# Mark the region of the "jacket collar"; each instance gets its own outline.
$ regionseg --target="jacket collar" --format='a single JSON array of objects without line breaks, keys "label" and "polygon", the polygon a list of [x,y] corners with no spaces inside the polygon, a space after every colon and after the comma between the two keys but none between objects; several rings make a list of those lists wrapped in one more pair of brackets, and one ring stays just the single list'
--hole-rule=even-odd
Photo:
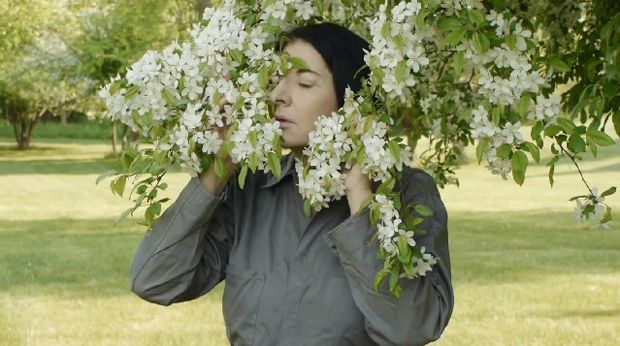
[{"label": "jacket collar", "polygon": [[281,171],[282,173],[280,179],[276,178],[272,172],[267,173],[267,182],[260,187],[267,188],[273,186],[277,184],[281,181],[287,176],[289,176],[295,173],[295,159],[294,154],[290,153],[283,156],[281,162],[281,167],[282,167]]}]

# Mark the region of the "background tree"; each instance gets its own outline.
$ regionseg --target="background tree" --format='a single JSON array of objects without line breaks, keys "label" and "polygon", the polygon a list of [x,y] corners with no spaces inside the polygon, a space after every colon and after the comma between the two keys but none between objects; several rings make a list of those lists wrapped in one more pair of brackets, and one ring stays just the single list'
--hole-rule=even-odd
[{"label": "background tree", "polygon": [[16,141],[19,149],[29,149],[33,129],[44,114],[62,111],[79,100],[80,90],[88,81],[75,73],[77,62],[56,32],[66,23],[65,19],[69,14],[58,1],[45,2],[32,0],[18,3],[8,0],[5,26],[2,30],[4,38],[0,52],[0,103],[3,105],[5,116],[13,128]]}]

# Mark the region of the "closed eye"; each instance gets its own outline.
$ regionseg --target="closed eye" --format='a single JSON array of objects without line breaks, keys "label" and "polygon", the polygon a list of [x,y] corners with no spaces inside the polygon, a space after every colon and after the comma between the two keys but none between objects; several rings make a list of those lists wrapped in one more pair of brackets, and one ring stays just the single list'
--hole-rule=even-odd
[{"label": "closed eye", "polygon": [[300,83],[298,83],[301,87],[306,88],[310,88],[313,86],[311,85]]}]

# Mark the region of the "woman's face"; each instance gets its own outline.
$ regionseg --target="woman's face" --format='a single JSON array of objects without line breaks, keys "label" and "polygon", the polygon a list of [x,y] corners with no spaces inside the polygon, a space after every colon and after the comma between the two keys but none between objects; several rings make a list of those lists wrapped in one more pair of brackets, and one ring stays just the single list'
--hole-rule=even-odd
[{"label": "woman's face", "polygon": [[283,143],[283,147],[299,151],[308,145],[310,132],[315,130],[315,121],[322,115],[329,115],[334,111],[338,111],[338,106],[335,88],[333,83],[332,74],[321,56],[312,45],[303,40],[297,39],[286,46],[284,50],[291,56],[303,59],[309,65],[309,70],[298,70],[294,68],[288,71],[287,75],[282,77],[270,94],[270,99],[275,105],[275,117],[281,124]]}]

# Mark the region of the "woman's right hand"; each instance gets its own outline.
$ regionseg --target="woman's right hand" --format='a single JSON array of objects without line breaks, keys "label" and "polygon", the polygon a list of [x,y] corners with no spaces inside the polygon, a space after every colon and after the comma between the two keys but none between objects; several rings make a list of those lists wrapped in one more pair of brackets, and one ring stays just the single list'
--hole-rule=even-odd
[{"label": "woman's right hand", "polygon": [[[201,182],[212,194],[216,196],[220,195],[222,191],[237,168],[238,164],[233,163],[228,153],[224,153],[223,145],[218,152],[217,157],[223,162],[226,173],[225,177],[221,177],[217,175],[214,162],[210,165],[208,170],[204,171],[199,174],[199,178]],[[225,125],[222,127],[213,126],[212,130],[218,134],[221,140],[225,140],[228,131],[231,125]],[[218,105],[221,112],[226,104],[229,104],[224,96],[220,100]]]}]

